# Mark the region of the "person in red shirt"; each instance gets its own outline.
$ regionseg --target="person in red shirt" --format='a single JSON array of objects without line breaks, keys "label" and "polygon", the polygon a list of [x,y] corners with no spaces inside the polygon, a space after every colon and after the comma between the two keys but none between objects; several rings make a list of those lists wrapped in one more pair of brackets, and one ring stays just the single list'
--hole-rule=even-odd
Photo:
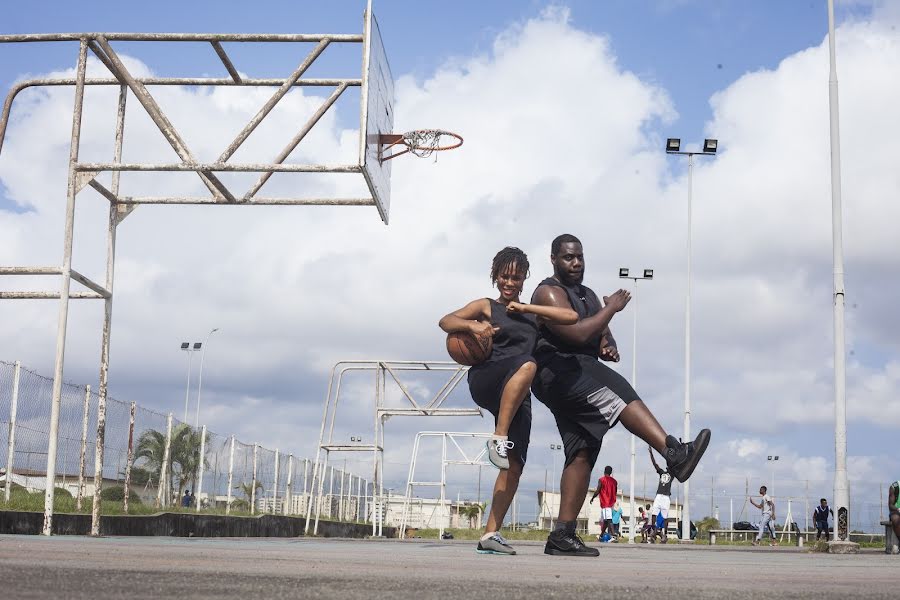
[{"label": "person in red shirt", "polygon": [[617,491],[617,480],[612,477],[612,467],[607,465],[604,470],[604,476],[599,479],[597,488],[590,501],[592,503],[599,494],[600,499],[602,528],[601,529],[601,536],[608,530],[611,540],[613,537],[612,512],[616,501]]}]

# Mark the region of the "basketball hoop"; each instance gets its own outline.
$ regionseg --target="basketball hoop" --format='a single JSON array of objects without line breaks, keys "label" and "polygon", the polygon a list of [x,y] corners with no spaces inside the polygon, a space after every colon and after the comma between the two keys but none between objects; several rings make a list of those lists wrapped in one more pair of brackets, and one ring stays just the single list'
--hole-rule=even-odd
[{"label": "basketball hoop", "polygon": [[[435,152],[451,150],[460,147],[463,143],[463,137],[450,131],[435,129],[425,129],[421,130],[415,130],[402,134],[383,134],[378,137],[382,146],[380,153],[382,162],[386,161],[409,152],[421,158],[427,157]],[[405,149],[386,156],[385,151],[399,145],[404,145]]]}]

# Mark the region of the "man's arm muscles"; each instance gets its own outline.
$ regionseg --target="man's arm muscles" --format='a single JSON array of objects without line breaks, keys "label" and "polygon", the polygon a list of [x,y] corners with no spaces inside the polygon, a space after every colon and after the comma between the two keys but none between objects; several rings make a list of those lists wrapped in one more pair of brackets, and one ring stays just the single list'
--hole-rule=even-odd
[{"label": "man's arm muscles", "polygon": [[[583,319],[573,325],[561,325],[545,321],[544,324],[554,333],[566,341],[573,344],[585,344],[592,338],[607,329],[610,321],[616,312],[608,307],[604,307],[596,314]],[[534,295],[533,303],[542,305],[566,308],[572,308],[565,292],[560,288],[548,285],[538,287]]]}]

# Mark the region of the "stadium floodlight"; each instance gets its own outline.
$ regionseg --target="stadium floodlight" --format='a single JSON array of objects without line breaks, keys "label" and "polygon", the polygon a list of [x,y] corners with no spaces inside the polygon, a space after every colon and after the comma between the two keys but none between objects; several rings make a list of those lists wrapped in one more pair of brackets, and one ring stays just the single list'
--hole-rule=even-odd
[{"label": "stadium floodlight", "polygon": [[188,342],[183,342],[181,345],[181,350],[188,350],[190,346],[190,343]]},{"label": "stadium floodlight", "polygon": [[[691,239],[692,189],[693,160],[695,155],[710,156],[717,154],[718,140],[710,138],[705,140],[701,151],[680,151],[680,139],[674,138],[668,138],[666,146],[666,153],[688,156],[688,166],[687,189],[688,193],[687,216],[687,284],[685,311],[685,379],[684,422],[684,440],[690,440],[690,369],[691,297],[692,272]],[[690,519],[689,482],[684,482],[683,487],[684,501],[682,507],[682,541],[690,541]]]},{"label": "stadium floodlight", "polygon": [[644,269],[643,279],[652,279],[653,277],[653,269]]},{"label": "stadium floodlight", "polygon": [[194,343],[194,347],[192,349],[190,342],[181,342],[180,349],[187,352],[189,356],[189,365],[187,377],[185,400],[185,407],[183,417],[183,422],[187,424],[188,407],[192,365],[192,359],[194,351],[198,350],[200,346],[200,343]]},{"label": "stadium floodlight", "polygon": [[627,268],[620,268],[619,271],[619,277],[622,278],[628,278],[629,276],[629,269]]},{"label": "stadium floodlight", "polygon": [[193,350],[200,350],[202,347],[202,342],[195,342],[193,346]]}]

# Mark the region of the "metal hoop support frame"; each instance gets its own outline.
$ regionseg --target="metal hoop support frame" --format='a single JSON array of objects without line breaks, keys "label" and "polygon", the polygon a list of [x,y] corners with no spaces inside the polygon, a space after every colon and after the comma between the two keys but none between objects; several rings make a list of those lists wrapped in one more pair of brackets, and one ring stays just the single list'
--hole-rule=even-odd
[{"label": "metal hoop support frame", "polygon": [[[462,136],[453,132],[437,129],[424,129],[420,130],[414,130],[401,134],[383,134],[378,137],[381,144],[380,159],[383,162],[407,153],[412,153],[421,158],[429,157],[433,152],[452,150],[460,147],[464,141]],[[406,146],[403,150],[388,155],[384,153],[399,145]],[[441,143],[441,138],[445,136],[451,138],[449,142]]]}]

